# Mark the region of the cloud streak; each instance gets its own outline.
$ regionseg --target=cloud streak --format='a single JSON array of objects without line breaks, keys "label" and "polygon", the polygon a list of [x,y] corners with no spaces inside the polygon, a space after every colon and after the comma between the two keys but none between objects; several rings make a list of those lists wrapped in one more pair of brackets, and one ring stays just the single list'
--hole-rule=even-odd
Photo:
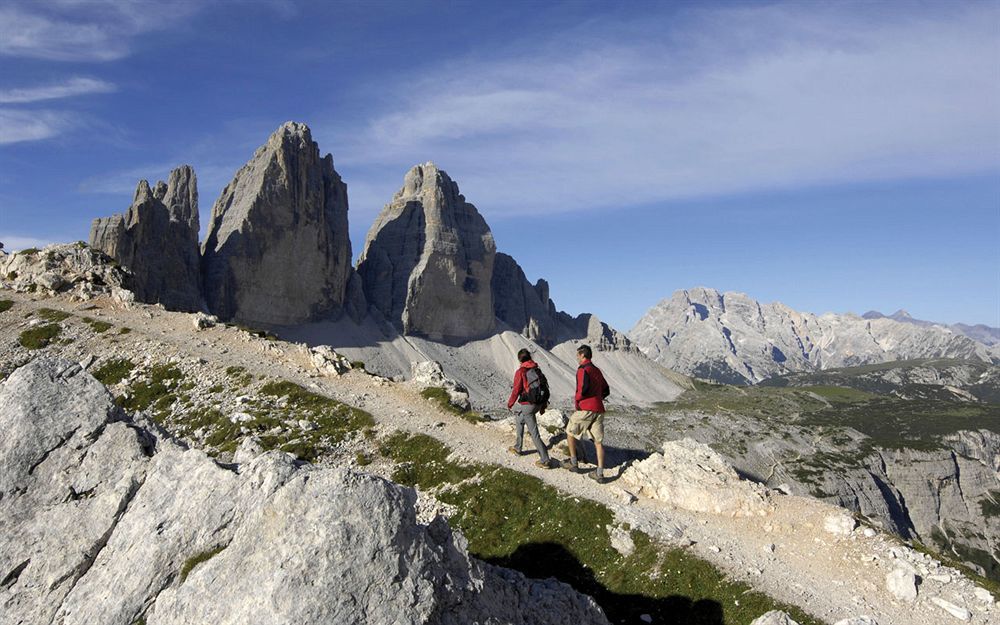
[{"label": "cloud streak", "polygon": [[153,2],[138,0],[51,0],[47,2],[13,2],[0,9],[0,55],[56,61],[89,62],[105,62],[124,58],[131,53],[131,40],[141,34],[170,27],[202,10],[206,3],[201,0],[164,0]]},{"label": "cloud streak", "polygon": [[995,170],[1000,142],[1000,44],[994,34],[1000,11],[988,4],[968,4],[938,15],[879,16],[793,5],[701,11],[686,14],[672,30],[625,23],[600,25],[600,31],[576,30],[516,53],[428,68],[421,77],[400,83],[387,107],[360,132],[338,134],[350,137],[338,160],[349,170],[379,172],[433,159],[459,181],[466,195],[492,217],[541,210],[554,212],[639,205],[686,198],[888,179],[959,175]]},{"label": "cloud streak", "polygon": [[63,112],[46,110],[32,111],[0,109],[0,145],[39,140],[50,138],[59,134],[73,125],[72,116]]},{"label": "cloud streak", "polygon": [[23,104],[49,100],[66,98],[83,95],[114,92],[117,88],[112,84],[98,79],[83,77],[74,77],[62,83],[33,87],[0,90],[0,104]]}]

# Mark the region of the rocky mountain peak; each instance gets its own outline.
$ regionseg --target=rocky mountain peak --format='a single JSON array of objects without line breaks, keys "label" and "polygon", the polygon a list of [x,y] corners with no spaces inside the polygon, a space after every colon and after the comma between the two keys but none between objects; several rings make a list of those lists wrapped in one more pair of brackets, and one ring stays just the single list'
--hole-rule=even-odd
[{"label": "rocky mountain peak", "polygon": [[172,221],[177,221],[187,224],[193,233],[199,233],[200,223],[198,209],[198,195],[196,177],[193,167],[189,165],[182,165],[171,171],[167,183],[159,182],[154,190],[154,196],[161,200],[168,209]]},{"label": "rocky mountain peak", "polygon": [[332,154],[322,157],[307,125],[288,121],[278,128],[241,168],[213,206],[211,221],[203,250],[202,268],[208,307],[221,318],[259,324],[288,325],[316,320],[337,312],[344,305],[347,284],[351,276],[351,246],[348,234],[348,203],[346,186],[333,166]]},{"label": "rocky mountain peak", "polygon": [[114,258],[131,273],[129,286],[138,300],[149,303],[160,303],[171,309],[193,311],[203,309],[199,265],[198,236],[199,228],[197,182],[193,167],[182,165],[171,172],[166,183],[159,181],[153,189],[146,180],[139,180],[131,205],[124,213],[94,220],[90,235],[90,245]]},{"label": "rocky mountain peak", "polygon": [[357,269],[363,280],[366,298],[404,333],[449,342],[460,342],[489,335],[494,331],[493,299],[490,287],[496,250],[495,243],[489,227],[474,205],[466,201],[458,186],[447,174],[432,163],[413,166],[405,175],[403,185],[379,215],[368,234]]}]

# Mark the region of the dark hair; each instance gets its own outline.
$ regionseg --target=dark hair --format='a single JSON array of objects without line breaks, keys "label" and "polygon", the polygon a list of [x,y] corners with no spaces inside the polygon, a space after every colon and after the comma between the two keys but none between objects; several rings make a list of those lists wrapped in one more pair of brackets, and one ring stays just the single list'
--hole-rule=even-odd
[{"label": "dark hair", "polygon": [[577,349],[577,353],[582,355],[585,359],[592,359],[592,351],[590,345],[582,345]]},{"label": "dark hair", "polygon": [[531,355],[530,351],[526,348],[522,348],[517,355],[519,362],[526,362],[531,360]]}]

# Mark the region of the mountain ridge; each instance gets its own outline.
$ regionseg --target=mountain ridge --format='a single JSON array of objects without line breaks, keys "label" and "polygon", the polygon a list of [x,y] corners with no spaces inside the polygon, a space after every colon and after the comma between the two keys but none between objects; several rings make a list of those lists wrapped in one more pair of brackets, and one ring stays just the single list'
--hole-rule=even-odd
[{"label": "mountain ridge", "polygon": [[695,377],[730,383],[755,383],[774,375],[907,359],[945,357],[973,359],[989,363],[1000,362],[1000,349],[979,342],[937,325],[925,326],[883,317],[870,320],[854,314],[825,313],[820,315],[797,311],[779,302],[762,303],[743,293],[717,291],[706,286],[687,290],[679,290],[650,309],[628,334],[644,353],[668,368]]}]

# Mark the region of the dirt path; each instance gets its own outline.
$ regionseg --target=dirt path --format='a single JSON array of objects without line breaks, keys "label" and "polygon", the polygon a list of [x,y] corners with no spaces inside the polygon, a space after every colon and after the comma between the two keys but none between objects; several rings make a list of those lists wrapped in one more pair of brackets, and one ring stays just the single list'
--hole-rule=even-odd
[{"label": "dirt path", "polygon": [[[132,349],[158,358],[203,359],[209,365],[242,366],[254,374],[287,379],[371,413],[383,428],[425,433],[447,444],[462,458],[505,466],[535,476],[566,493],[600,502],[616,512],[620,519],[665,542],[684,546],[734,577],[782,601],[793,604],[827,622],[864,615],[874,617],[880,625],[935,625],[963,622],[932,601],[933,596],[971,611],[970,624],[1000,623],[1000,610],[973,595],[974,586],[959,574],[907,549],[886,534],[866,535],[862,528],[843,535],[824,530],[825,518],[842,510],[809,498],[773,495],[774,509],[764,518],[739,518],[687,512],[640,496],[635,502],[619,484],[598,485],[585,476],[558,469],[546,470],[533,466],[534,454],[516,458],[505,451],[513,441],[512,427],[506,422],[472,424],[446,412],[419,396],[418,389],[404,383],[382,383],[359,371],[336,378],[316,376],[303,346],[263,340],[224,326],[196,331],[191,315],[166,312],[154,306],[122,307],[106,299],[80,304],[57,298],[45,299],[4,292],[3,297],[18,301],[17,329],[6,322],[0,332],[6,346],[22,327],[24,309],[46,307],[88,316],[133,329],[115,345],[99,337],[59,348],[69,356],[80,358],[92,353],[100,358]],[[923,577],[919,599],[913,603],[897,602],[886,590],[885,576],[903,561]]]}]

